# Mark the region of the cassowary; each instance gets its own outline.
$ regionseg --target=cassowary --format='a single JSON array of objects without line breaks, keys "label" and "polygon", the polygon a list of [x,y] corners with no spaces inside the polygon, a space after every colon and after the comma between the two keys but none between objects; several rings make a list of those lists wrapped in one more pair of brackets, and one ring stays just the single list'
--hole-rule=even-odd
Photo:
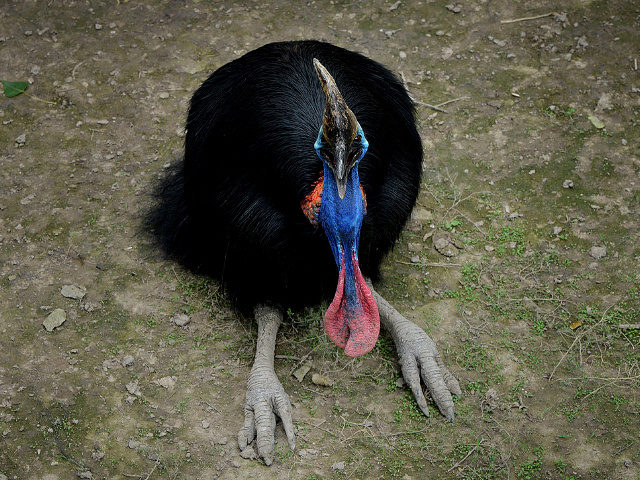
[{"label": "cassowary", "polygon": [[454,408],[451,393],[460,395],[460,385],[445,367],[433,342],[423,330],[402,316],[374,290],[369,279],[378,277],[380,263],[397,239],[415,203],[421,178],[422,146],[415,124],[413,104],[399,80],[382,65],[357,53],[315,40],[267,44],[219,68],[193,93],[187,119],[184,157],[157,189],[157,201],[148,221],[164,251],[190,269],[219,278],[238,305],[251,307],[259,328],[254,364],[249,375],[244,424],[237,436],[241,450],[256,440],[258,454],[268,465],[272,462],[276,414],[281,420],[292,450],[295,444],[290,401],[274,371],[274,348],[284,308],[316,303],[335,293],[323,319],[327,335],[347,356],[358,357],[372,350],[377,340],[381,322],[394,339],[404,377],[423,413],[429,415],[420,377],[443,415],[453,422]]}]

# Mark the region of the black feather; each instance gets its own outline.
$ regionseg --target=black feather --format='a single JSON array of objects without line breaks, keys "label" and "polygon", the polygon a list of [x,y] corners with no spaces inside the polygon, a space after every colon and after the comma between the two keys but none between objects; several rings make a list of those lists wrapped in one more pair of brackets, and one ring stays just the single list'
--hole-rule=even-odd
[{"label": "black feather", "polygon": [[380,262],[396,241],[414,206],[420,184],[422,148],[415,124],[413,104],[399,80],[382,65],[359,54],[325,43],[314,41],[270,43],[225,65],[212,74],[193,95],[187,119],[184,160],[170,171],[156,191],[157,200],[147,222],[165,252],[191,269],[221,279],[234,299],[245,305],[268,301],[294,306],[317,301],[334,293],[337,279],[337,271],[328,242],[321,228],[312,226],[299,206],[321,173],[322,165],[313,147],[321,123],[325,100],[311,60],[317,57],[333,76],[345,100],[361,124],[371,146],[359,166],[360,179],[367,198],[367,211],[361,231],[360,265],[364,275],[378,277]]}]

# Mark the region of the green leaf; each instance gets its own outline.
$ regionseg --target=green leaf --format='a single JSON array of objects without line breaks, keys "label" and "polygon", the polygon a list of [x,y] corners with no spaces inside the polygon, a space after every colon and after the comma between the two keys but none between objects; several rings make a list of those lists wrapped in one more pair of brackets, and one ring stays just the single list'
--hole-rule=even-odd
[{"label": "green leaf", "polygon": [[20,81],[10,81],[0,80],[1,83],[3,84],[5,96],[11,98],[16,96],[22,93],[26,90],[28,86],[28,82]]},{"label": "green leaf", "polygon": [[602,129],[605,127],[604,123],[600,120],[594,115],[589,115],[588,118],[594,126],[598,129]]}]

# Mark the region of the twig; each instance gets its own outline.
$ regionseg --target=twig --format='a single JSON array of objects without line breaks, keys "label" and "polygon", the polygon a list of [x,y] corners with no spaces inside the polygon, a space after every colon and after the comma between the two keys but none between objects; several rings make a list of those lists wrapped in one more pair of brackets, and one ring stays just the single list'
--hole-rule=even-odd
[{"label": "twig", "polygon": [[501,24],[506,24],[524,21],[533,20],[551,16],[552,15],[556,13],[557,12],[550,12],[548,13],[547,13],[535,16],[518,18],[517,19],[503,20],[502,19]]},{"label": "twig", "polygon": [[403,85],[411,101],[417,104],[422,105],[440,112],[444,113],[448,113],[447,111],[443,109],[438,106],[430,104],[417,100],[409,91],[409,90],[406,79],[403,72],[401,70],[400,72],[401,77],[403,84]]},{"label": "twig", "polygon": [[301,364],[310,356],[317,347],[317,346],[312,349],[300,359],[296,365],[294,365],[294,366],[289,373],[289,376],[293,374],[293,373],[298,367]]},{"label": "twig", "polygon": [[436,107],[441,107],[448,104],[459,101],[468,99],[471,97],[466,96],[462,96],[464,97],[461,97],[449,100],[436,105]]},{"label": "twig", "polygon": [[466,460],[482,443],[485,439],[481,439],[479,443],[471,450],[466,454],[466,456],[454,465],[448,470],[447,469],[447,473],[451,472],[452,470],[456,468]]},{"label": "twig", "polygon": [[619,324],[615,327],[624,330],[636,329],[640,329],[640,324]]},{"label": "twig", "polygon": [[592,325],[589,329],[585,331],[580,335],[576,337],[570,346],[556,365],[549,376],[548,380],[551,381],[556,370],[560,365],[566,357],[576,343],[584,336],[592,331],[596,327],[604,321],[607,311],[614,305],[611,305],[604,311],[600,320],[596,324]]},{"label": "twig", "polygon": [[280,359],[285,359],[297,361],[301,361],[301,359],[302,358],[288,355],[275,355],[275,358]]},{"label": "twig", "polygon": [[158,465],[159,465],[160,461],[161,460],[157,459],[155,464],[153,468],[146,477],[145,480],[148,480],[153,472],[154,472]]}]

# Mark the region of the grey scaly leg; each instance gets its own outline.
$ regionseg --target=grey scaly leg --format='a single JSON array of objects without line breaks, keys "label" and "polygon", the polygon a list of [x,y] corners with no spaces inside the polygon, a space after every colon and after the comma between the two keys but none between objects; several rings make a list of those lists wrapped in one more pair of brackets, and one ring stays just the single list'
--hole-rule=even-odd
[{"label": "grey scaly leg", "polygon": [[461,395],[461,390],[458,382],[445,366],[438,352],[435,344],[422,329],[404,317],[373,289],[371,282],[367,280],[368,285],[377,303],[382,324],[391,334],[397,350],[404,379],[412,391],[417,403],[424,414],[429,417],[427,405],[420,382],[420,376],[440,411],[452,423],[454,419],[454,404],[451,394]]},{"label": "grey scaly leg", "polygon": [[250,372],[244,410],[245,414],[244,425],[239,432],[238,441],[240,449],[244,451],[257,436],[256,444],[259,457],[263,458],[266,465],[271,465],[273,460],[274,434],[276,423],[276,415],[281,419],[291,449],[295,449],[295,438],[291,414],[292,409],[289,397],[283,388],[274,371],[274,357],[277,332],[282,320],[282,312],[275,308],[263,305],[257,305],[254,310],[255,318],[258,324],[258,336],[254,364]]}]

